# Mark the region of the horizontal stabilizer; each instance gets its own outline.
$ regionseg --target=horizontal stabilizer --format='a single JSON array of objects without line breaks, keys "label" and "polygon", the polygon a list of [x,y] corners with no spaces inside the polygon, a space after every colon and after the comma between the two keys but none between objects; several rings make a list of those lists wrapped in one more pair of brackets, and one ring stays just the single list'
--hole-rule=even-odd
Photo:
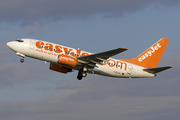
[{"label": "horizontal stabilizer", "polygon": [[166,66],[168,67],[160,67],[156,68],[144,69],[143,70],[147,72],[151,73],[155,74],[153,73],[158,73],[168,69],[173,68],[170,66]]}]

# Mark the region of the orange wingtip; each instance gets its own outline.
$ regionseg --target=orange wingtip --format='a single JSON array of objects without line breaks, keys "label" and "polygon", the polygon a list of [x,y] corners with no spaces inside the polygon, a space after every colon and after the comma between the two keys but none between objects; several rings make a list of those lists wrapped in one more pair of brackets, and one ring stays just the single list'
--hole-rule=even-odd
[{"label": "orange wingtip", "polygon": [[118,48],[121,49],[128,50],[130,49],[124,48]]}]

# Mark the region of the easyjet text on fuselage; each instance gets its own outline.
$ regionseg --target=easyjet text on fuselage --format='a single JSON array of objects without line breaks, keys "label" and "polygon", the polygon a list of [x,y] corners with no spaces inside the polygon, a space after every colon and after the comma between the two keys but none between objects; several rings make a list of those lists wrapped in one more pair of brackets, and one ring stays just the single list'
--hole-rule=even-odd
[{"label": "easyjet text on fuselage", "polygon": [[[54,51],[55,56],[57,56],[57,54],[61,54],[60,53],[65,55],[69,55],[74,57],[78,57],[85,56],[89,55],[89,53],[83,52],[81,50],[75,49],[70,48],[57,45],[54,45],[50,43],[46,43],[41,41],[37,41],[36,43],[36,47],[39,48],[35,51],[42,52],[44,52],[38,49],[43,49],[48,52],[50,52],[47,54],[51,54],[50,53],[53,55],[52,51],[53,53]],[[108,59],[108,63],[107,64],[109,67],[113,67],[122,69],[127,70],[127,63],[119,61],[116,61],[112,59]],[[62,57],[65,61],[65,59],[71,60],[70,58]],[[107,63],[103,63],[101,62],[102,65],[107,65],[105,64]]]}]

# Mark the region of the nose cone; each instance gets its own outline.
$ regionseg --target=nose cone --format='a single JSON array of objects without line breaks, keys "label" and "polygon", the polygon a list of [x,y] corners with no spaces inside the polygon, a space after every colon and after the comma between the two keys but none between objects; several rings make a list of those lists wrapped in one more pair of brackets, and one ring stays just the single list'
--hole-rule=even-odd
[{"label": "nose cone", "polygon": [[7,45],[10,49],[11,48],[14,46],[14,42],[8,42]]},{"label": "nose cone", "polygon": [[7,45],[9,48],[11,43],[9,42],[8,42]]},{"label": "nose cone", "polygon": [[13,43],[15,42],[8,42],[7,45],[9,48],[13,50],[15,44]]}]

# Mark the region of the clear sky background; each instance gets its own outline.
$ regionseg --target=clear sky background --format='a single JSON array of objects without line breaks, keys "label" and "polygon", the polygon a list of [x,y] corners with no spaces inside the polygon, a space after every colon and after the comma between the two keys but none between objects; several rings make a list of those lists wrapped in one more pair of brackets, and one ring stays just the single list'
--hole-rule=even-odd
[{"label": "clear sky background", "polygon": [[[180,1],[178,0],[28,0],[24,1],[20,0],[0,0],[0,57],[0,120],[178,120],[180,117],[180,81],[179,77],[180,65]],[[22,65],[19,61],[21,58],[15,55],[6,45],[7,42],[21,38],[31,38],[38,39],[76,48],[94,53],[102,52],[120,47],[128,48],[129,50],[113,57],[119,59],[135,57],[163,37],[170,39],[169,43],[158,66],[173,66],[173,68],[158,74],[155,78],[137,79],[130,79],[112,78],[88,74],[88,76],[81,81],[76,80],[77,71],[67,74],[67,75],[55,72],[49,70],[49,63],[45,63],[31,58],[25,58],[25,61]]]}]

